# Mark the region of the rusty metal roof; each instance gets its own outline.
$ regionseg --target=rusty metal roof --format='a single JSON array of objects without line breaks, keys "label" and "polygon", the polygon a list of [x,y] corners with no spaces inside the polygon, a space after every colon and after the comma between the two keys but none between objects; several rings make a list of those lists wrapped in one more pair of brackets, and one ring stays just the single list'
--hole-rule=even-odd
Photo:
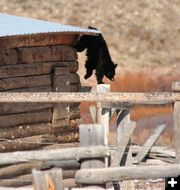
[{"label": "rusty metal roof", "polygon": [[47,21],[40,20],[36,19],[27,18],[18,16],[14,16],[5,14],[0,14],[0,37],[16,36],[21,35],[41,34],[44,33],[66,33],[83,34],[96,35],[94,34],[100,33],[100,31],[73,26],[60,24]]}]

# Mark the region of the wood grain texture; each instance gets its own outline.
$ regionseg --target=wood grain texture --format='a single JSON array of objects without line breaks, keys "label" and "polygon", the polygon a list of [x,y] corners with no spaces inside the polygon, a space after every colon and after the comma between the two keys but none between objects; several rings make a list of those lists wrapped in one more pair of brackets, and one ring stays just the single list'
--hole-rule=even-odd
[{"label": "wood grain texture", "polygon": [[23,125],[27,124],[40,123],[45,122],[52,121],[52,109],[45,109],[47,110],[42,110],[38,112],[20,113],[19,114],[3,115],[0,116],[0,128],[8,128]]},{"label": "wood grain texture", "polygon": [[102,146],[97,146],[84,147],[72,148],[58,149],[50,150],[30,151],[13,152],[9,153],[5,153],[1,154],[0,160],[0,164],[1,166],[9,164],[15,164],[24,162],[37,161],[45,161],[52,160],[53,157],[55,161],[56,160],[73,160],[71,159],[78,160],[88,158],[99,158],[106,157],[110,155],[110,152],[108,147]]},{"label": "wood grain texture", "polygon": [[[80,132],[80,146],[86,147],[87,146],[104,145],[104,127],[102,125],[98,124],[84,124],[79,126]],[[81,169],[88,168],[101,168],[105,167],[105,164],[103,158],[99,159],[89,159],[83,160],[83,162],[81,164]]]},{"label": "wood grain texture", "polygon": [[77,171],[76,175],[75,176],[75,180],[77,183],[84,184],[102,184],[106,182],[117,181],[125,180],[144,179],[151,178],[149,179],[163,178],[171,176],[175,177],[180,175],[180,165],[176,164],[167,164],[166,167],[163,165],[154,166],[150,165],[146,166],[137,166],[139,167],[134,166],[130,166],[111,168],[91,169],[85,169]]},{"label": "wood grain texture", "polygon": [[78,64],[75,60],[74,62],[47,62],[43,63],[29,64],[24,64],[1,66],[0,71],[0,77],[1,79],[6,78],[18,77],[23,76],[36,75],[40,75],[52,73],[54,67],[63,67],[68,66],[70,70],[70,72],[76,72],[78,68]]},{"label": "wood grain texture", "polygon": [[130,141],[132,134],[135,128],[136,124],[135,122],[130,122],[126,127],[124,130],[124,133],[120,135],[123,135],[123,137],[119,139],[117,153],[116,151],[112,164],[111,162],[111,167],[118,167],[120,164],[122,160],[123,156],[125,153],[125,151],[129,141]]},{"label": "wood grain texture", "polygon": [[0,49],[0,65],[6,65],[17,64],[18,60],[18,53],[16,49]]},{"label": "wood grain texture", "polygon": [[176,158],[176,162],[179,163],[180,163],[180,101],[176,101],[178,102],[175,102],[174,107],[174,112],[173,117],[174,115],[174,138],[175,146]]},{"label": "wood grain texture", "polygon": [[63,178],[62,169],[56,168],[52,168],[54,169],[48,170],[43,171],[35,169],[32,170],[33,178],[33,185],[35,190],[62,190],[64,189],[63,182]]},{"label": "wood grain texture", "polygon": [[38,75],[36,76],[31,76],[19,77],[3,79],[0,79],[0,91],[2,91],[12,89],[27,88],[41,86],[46,86],[51,85],[52,81],[51,83],[51,75]]},{"label": "wood grain texture", "polygon": [[176,93],[165,92],[149,93],[109,93],[105,94],[87,93],[61,93],[57,92],[45,93],[28,93],[30,94],[24,93],[2,93],[1,91],[0,96],[0,102],[95,102],[100,101],[109,102],[130,102],[133,104],[165,104],[174,102],[180,100],[180,94]]},{"label": "wood grain texture", "polygon": [[30,47],[17,48],[18,54],[18,62],[21,63],[36,63],[45,62],[52,61],[50,62],[61,61],[72,61],[77,60],[77,52],[72,47],[68,46],[60,45],[58,45],[54,46],[48,46]]},{"label": "wood grain texture", "polygon": [[150,149],[151,149],[153,145],[156,141],[160,135],[164,130],[167,126],[168,125],[161,125],[159,126],[153,130],[153,132],[142,147],[142,148],[134,159],[134,162],[137,163],[141,162],[146,156]]},{"label": "wood grain texture", "polygon": [[32,111],[37,112],[39,110],[43,110],[51,108],[53,108],[53,104],[51,103],[1,103],[0,106],[0,115],[6,115],[15,113],[19,113],[34,112]]},{"label": "wood grain texture", "polygon": [[0,38],[0,50],[1,48],[4,49],[12,48],[23,47],[37,46],[62,45],[72,45],[76,44],[79,34],[63,33],[64,34],[56,33],[46,33],[48,34],[43,34],[27,35],[12,37],[4,37]]},{"label": "wood grain texture", "polygon": [[8,140],[12,140],[14,139],[28,137],[38,135],[44,134],[48,134],[53,132],[52,125],[50,122],[45,122],[47,123],[41,123],[25,125],[17,126],[17,127],[1,129],[0,135],[0,139]]}]

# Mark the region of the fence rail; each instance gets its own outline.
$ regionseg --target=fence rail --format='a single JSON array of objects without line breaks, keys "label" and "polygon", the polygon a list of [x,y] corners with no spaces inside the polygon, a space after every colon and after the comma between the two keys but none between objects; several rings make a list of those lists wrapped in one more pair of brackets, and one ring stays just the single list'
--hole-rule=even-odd
[{"label": "fence rail", "polygon": [[122,93],[118,92],[100,93],[71,93],[49,92],[34,92],[30,93],[24,92],[17,93],[13,92],[9,93],[4,92],[6,93],[1,92],[0,95],[0,102],[123,102],[121,103],[127,102],[131,104],[165,104],[172,103],[176,101],[180,101],[180,93],[172,92],[163,92],[143,93]]},{"label": "fence rail", "polygon": [[[93,107],[91,114],[96,124],[80,125],[80,147],[69,148],[49,150],[30,151],[6,153],[0,154],[0,164],[1,168],[0,173],[0,186],[8,186],[11,182],[16,188],[23,181],[25,185],[34,183],[35,190],[59,189],[61,190],[65,187],[76,187],[77,183],[84,187],[89,186],[95,189],[92,185],[96,184],[96,188],[105,188],[107,182],[111,182],[115,190],[120,187],[124,190],[129,189],[128,184],[121,180],[129,180],[151,178],[175,177],[180,175],[180,87],[180,82],[173,83],[173,92],[136,93],[117,93],[109,92],[109,86],[105,85],[98,85],[96,90],[90,93],[61,93],[57,92],[27,93],[0,93],[0,103],[5,102],[90,102],[97,102],[96,107]],[[136,125],[130,118],[130,113],[131,105],[136,104],[167,104],[174,103],[174,111],[175,149],[176,157],[174,152],[162,150],[159,153],[159,148],[151,148],[161,133],[165,129],[165,125],[156,128],[148,139],[143,147],[139,147],[134,150],[131,143],[131,136]],[[176,164],[137,166],[133,166],[134,161],[137,160],[136,165],[149,153],[153,157],[153,151],[158,153],[159,156],[167,160],[170,156],[170,162],[176,160]],[[117,141],[115,153],[108,146],[109,122],[112,116],[112,111],[116,112],[117,128]],[[65,176],[71,176],[72,181],[67,183]],[[28,173],[35,165],[36,167],[32,175]],[[61,168],[63,170],[56,170],[55,167]],[[8,175],[14,177],[10,179],[7,178]],[[132,156],[136,152],[136,159]],[[12,167],[15,174],[11,173]],[[23,175],[18,177],[19,173]],[[71,169],[66,171],[65,168]],[[10,164],[18,164],[14,166]],[[77,171],[74,169],[81,169]]]}]

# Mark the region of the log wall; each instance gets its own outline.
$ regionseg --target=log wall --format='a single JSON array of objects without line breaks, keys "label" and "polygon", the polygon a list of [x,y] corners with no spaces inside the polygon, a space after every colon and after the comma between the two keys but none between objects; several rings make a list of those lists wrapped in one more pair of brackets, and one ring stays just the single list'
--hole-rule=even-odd
[{"label": "log wall", "polygon": [[[50,46],[24,47],[9,49],[0,49],[0,92],[54,92],[52,91],[61,92],[78,92],[80,89],[80,79],[77,73],[78,68],[77,53],[72,47],[65,45],[54,45]],[[40,147],[50,145],[54,143],[64,143],[77,141],[78,137],[78,126],[80,119],[80,115],[79,104],[59,103],[0,103],[0,152],[35,149]]]}]

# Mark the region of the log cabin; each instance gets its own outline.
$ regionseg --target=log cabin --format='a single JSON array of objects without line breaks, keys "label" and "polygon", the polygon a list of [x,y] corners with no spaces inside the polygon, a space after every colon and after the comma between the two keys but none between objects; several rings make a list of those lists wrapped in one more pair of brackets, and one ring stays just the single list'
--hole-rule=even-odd
[{"label": "log cabin", "polygon": [[[81,89],[80,76],[77,74],[78,68],[77,51],[72,47],[77,43],[78,38],[83,35],[97,35],[97,31],[78,27],[59,24],[46,21],[15,16],[4,14],[0,14],[0,92],[79,92]],[[80,121],[80,116],[79,103],[54,103],[0,103],[0,152],[4,152],[35,149],[54,144],[74,142],[78,140],[78,125]]]}]

